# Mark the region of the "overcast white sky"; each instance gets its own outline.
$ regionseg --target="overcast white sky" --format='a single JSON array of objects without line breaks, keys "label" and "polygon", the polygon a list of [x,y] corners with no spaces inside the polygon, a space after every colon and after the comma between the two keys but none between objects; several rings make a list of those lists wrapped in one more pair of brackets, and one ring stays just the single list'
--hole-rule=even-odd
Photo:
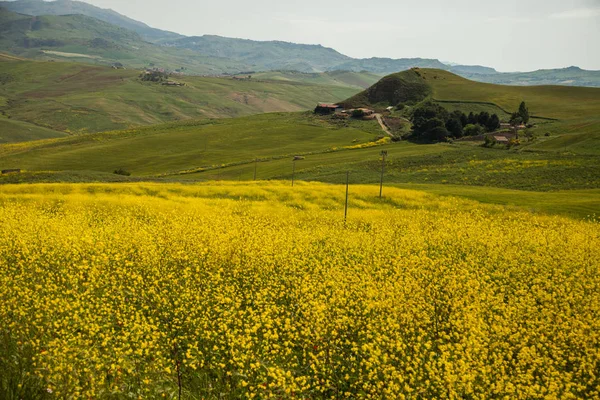
[{"label": "overcast white sky", "polygon": [[188,35],[212,34],[258,40],[281,40],[299,43],[318,44],[333,48],[347,55],[360,58],[377,57],[401,58],[406,57],[438,58],[443,61],[491,66],[501,71],[523,71],[576,65],[586,69],[600,70],[600,0],[389,0],[367,1],[348,0],[342,1],[306,0],[299,1],[279,0],[143,0],[84,0],[100,7],[109,8],[155,27]]}]

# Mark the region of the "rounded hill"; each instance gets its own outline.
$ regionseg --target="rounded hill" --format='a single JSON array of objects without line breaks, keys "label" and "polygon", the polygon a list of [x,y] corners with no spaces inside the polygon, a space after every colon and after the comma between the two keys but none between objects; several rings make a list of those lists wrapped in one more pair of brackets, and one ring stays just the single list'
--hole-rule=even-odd
[{"label": "rounded hill", "polygon": [[365,107],[384,108],[391,106],[396,106],[402,103],[413,102],[418,102],[423,100],[432,93],[432,89],[423,75],[420,69],[414,68],[409,70],[386,76],[378,82],[364,91],[348,99],[341,103],[344,107],[349,108]]}]

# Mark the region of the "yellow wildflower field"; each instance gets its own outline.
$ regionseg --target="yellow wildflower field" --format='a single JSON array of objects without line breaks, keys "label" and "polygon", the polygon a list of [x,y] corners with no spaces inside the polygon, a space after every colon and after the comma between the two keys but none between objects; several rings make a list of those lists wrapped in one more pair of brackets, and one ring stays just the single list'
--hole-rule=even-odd
[{"label": "yellow wildflower field", "polygon": [[284,182],[189,184],[69,184],[1,186],[0,195],[0,398],[118,399],[129,398],[239,399],[345,398],[396,399],[464,398],[549,399],[594,398],[600,397],[600,224],[595,220],[581,221],[533,214],[410,190],[386,189],[384,200],[378,200],[378,186],[352,186],[348,222],[343,223],[344,186],[300,182],[293,188]]}]

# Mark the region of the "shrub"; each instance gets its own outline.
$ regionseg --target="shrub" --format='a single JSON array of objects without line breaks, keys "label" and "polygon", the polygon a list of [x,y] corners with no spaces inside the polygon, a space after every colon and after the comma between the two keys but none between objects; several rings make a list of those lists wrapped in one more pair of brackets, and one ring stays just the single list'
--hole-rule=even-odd
[{"label": "shrub", "polygon": [[365,112],[363,110],[359,109],[356,109],[352,111],[352,117],[355,118],[361,118],[365,116]]},{"label": "shrub", "polygon": [[482,134],[483,133],[483,129],[480,125],[474,124],[469,124],[464,128],[464,132],[465,136],[477,136]]},{"label": "shrub", "polygon": [[116,170],[115,169],[114,174],[125,176],[130,176],[131,174],[131,173],[122,168],[120,168]]},{"label": "shrub", "polygon": [[485,138],[484,148],[485,147],[493,147],[497,142],[493,135],[487,135]]}]

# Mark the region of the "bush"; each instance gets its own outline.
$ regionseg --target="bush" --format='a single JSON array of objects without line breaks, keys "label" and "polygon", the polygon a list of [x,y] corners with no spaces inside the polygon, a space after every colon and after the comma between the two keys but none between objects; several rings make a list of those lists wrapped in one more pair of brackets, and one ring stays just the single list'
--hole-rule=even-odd
[{"label": "bush", "polygon": [[480,125],[474,124],[468,124],[464,129],[464,135],[467,136],[477,136],[482,134],[484,130]]},{"label": "bush", "polygon": [[363,110],[359,109],[356,109],[352,111],[352,117],[355,118],[363,118],[365,116],[365,112]]},{"label": "bush", "polygon": [[493,135],[487,135],[485,138],[484,148],[485,147],[493,147],[497,142]]},{"label": "bush", "polygon": [[120,168],[116,170],[115,169],[114,174],[125,176],[130,176],[131,174],[131,173],[122,168]]},{"label": "bush", "polygon": [[452,136],[456,138],[460,138],[464,135],[462,121],[458,118],[450,118],[446,123],[446,129],[450,132]]},{"label": "bush", "polygon": [[437,126],[429,130],[425,133],[425,138],[431,141],[446,141],[449,136],[450,136],[450,132],[443,125],[441,126]]}]

